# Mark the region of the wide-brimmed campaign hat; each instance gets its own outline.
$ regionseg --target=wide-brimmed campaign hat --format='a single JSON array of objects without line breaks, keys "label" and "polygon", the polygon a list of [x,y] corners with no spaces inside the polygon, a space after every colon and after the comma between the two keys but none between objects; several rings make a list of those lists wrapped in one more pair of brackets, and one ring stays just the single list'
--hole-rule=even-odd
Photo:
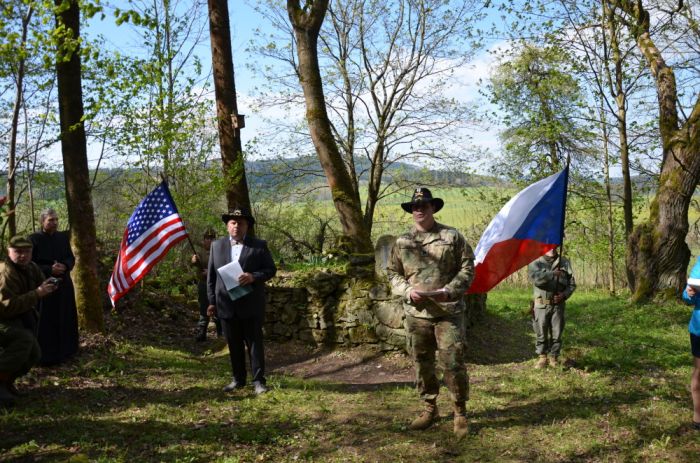
[{"label": "wide-brimmed campaign hat", "polygon": [[222,214],[221,218],[224,223],[228,223],[232,219],[237,219],[243,218],[248,221],[249,225],[253,225],[255,223],[255,219],[247,208],[242,207],[238,207],[233,209],[226,213]]},{"label": "wide-brimmed campaign hat", "polygon": [[418,187],[413,193],[412,198],[410,202],[401,203],[401,207],[408,213],[412,213],[412,209],[413,205],[429,203],[432,203],[434,207],[434,212],[438,212],[444,205],[444,201],[440,198],[433,198],[431,191],[427,188],[423,187]]}]

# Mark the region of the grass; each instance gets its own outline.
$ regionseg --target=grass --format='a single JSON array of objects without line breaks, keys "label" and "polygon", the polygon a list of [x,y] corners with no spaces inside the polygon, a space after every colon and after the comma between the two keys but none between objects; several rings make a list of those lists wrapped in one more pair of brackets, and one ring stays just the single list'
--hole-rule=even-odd
[{"label": "grass", "polygon": [[490,293],[486,318],[469,333],[468,366],[471,378],[470,435],[460,443],[453,440],[448,394],[440,394],[441,421],[426,432],[407,431],[406,426],[420,406],[414,390],[403,383],[393,382],[353,389],[337,382],[310,381],[283,375],[270,376],[271,393],[256,398],[250,390],[226,396],[219,390],[230,375],[226,352],[193,346],[186,328],[195,324],[145,313],[119,314],[109,321],[114,331],[106,338],[92,337],[77,359],[60,368],[35,370],[24,385],[31,392],[13,411],[0,411],[0,461],[132,462],[137,461],[199,462],[513,462],[696,462],[700,453],[700,434],[689,430],[691,416],[688,383],[691,362],[686,329],[689,308],[678,304],[637,306],[599,292],[579,290],[569,302],[564,340],[565,369],[533,370],[533,340],[526,313],[528,290],[502,289]]}]

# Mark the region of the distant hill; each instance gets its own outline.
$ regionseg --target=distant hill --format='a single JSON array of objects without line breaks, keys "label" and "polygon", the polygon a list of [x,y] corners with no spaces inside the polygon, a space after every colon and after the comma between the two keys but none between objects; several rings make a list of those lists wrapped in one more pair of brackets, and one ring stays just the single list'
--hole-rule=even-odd
[{"label": "distant hill", "polygon": [[[325,179],[324,175],[318,160],[315,156],[268,160],[246,161],[246,170],[247,180],[261,188],[279,181],[280,174],[291,178],[293,172],[294,181],[301,186],[308,186]],[[388,182],[399,176],[405,178],[421,178],[430,183],[449,185],[460,187],[493,186],[502,186],[507,183],[495,177],[455,171],[422,168],[406,163],[397,162],[391,165],[384,173],[383,180]],[[360,182],[368,181],[367,173],[369,165],[368,161],[359,157],[356,161],[357,170],[360,174]]]},{"label": "distant hill", "polygon": [[[258,189],[275,188],[281,178],[293,183],[301,189],[320,183],[325,184],[325,177],[317,159],[313,156],[267,160],[246,161],[246,176],[249,183]],[[388,182],[397,177],[418,179],[430,184],[448,185],[461,188],[474,187],[496,187],[507,188],[513,185],[508,181],[492,176],[446,170],[429,169],[405,163],[398,162],[391,165],[384,174],[384,181]],[[64,197],[63,172],[59,171],[38,173],[35,194],[44,199],[60,199]],[[644,190],[653,191],[656,185],[657,178],[647,175],[632,176],[633,188],[637,191]],[[368,160],[358,157],[356,166],[361,173],[360,182],[367,182]],[[105,168],[101,171],[112,179],[119,178],[129,170],[117,168]],[[0,195],[6,194],[6,172],[1,172],[0,177]],[[613,187],[620,188],[622,184],[622,177],[611,178]]]}]

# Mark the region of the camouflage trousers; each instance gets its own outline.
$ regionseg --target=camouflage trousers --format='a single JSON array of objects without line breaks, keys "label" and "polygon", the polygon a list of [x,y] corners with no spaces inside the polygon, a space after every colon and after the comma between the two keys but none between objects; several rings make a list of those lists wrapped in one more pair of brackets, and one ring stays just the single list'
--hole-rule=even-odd
[{"label": "camouflage trousers", "polygon": [[36,338],[32,332],[22,327],[20,322],[8,322],[6,323],[0,323],[0,372],[9,374],[14,377],[18,377],[27,373],[33,365],[37,363],[41,356],[40,348]]},{"label": "camouflage trousers", "polygon": [[431,319],[427,319],[414,317],[406,314],[406,322],[408,347],[415,363],[417,387],[423,400],[433,400],[437,398],[440,386],[436,371],[436,351],[437,353],[437,366],[442,372],[452,401],[467,401],[469,394],[469,378],[463,359],[465,346],[464,341],[464,317],[461,313],[453,316]]}]

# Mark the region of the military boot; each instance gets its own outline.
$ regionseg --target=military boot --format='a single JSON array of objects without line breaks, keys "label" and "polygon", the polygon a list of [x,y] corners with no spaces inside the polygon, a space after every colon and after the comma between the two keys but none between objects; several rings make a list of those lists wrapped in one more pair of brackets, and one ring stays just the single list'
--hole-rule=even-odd
[{"label": "military boot", "polygon": [[461,440],[468,434],[468,424],[466,416],[466,409],[464,400],[459,402],[454,402],[454,422],[453,431],[457,438]]},{"label": "military boot", "polygon": [[547,365],[547,355],[545,354],[540,354],[538,360],[535,365],[535,369],[541,369],[546,367]]},{"label": "military boot", "polygon": [[414,430],[422,430],[426,429],[432,425],[432,423],[439,417],[437,406],[435,400],[426,400],[425,403],[425,408],[418,417],[413,420],[409,425],[409,429]]},{"label": "military boot", "polygon": [[553,368],[555,368],[559,366],[559,361],[558,356],[553,356],[549,357],[549,366]]}]

